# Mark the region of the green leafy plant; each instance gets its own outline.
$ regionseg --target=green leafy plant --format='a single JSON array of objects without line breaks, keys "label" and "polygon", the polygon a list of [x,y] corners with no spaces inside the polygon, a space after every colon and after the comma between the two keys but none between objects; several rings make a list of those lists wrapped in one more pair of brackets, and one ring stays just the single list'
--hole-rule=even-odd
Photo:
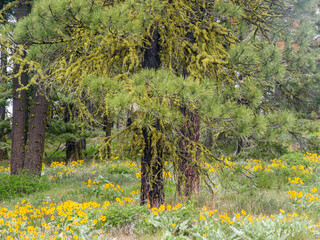
[{"label": "green leafy plant", "polygon": [[147,207],[145,206],[133,206],[129,205],[125,207],[119,207],[119,205],[114,205],[109,208],[108,209],[106,215],[106,224],[113,227],[118,226],[122,226],[130,224],[134,222],[139,222],[139,220],[142,221],[142,216],[148,213]]},{"label": "green leafy plant", "polygon": [[288,166],[301,165],[305,166],[303,167],[308,167],[310,165],[310,161],[309,161],[305,158],[303,153],[299,152],[295,152],[287,154],[286,154],[281,157],[281,159],[285,160]]},{"label": "green leafy plant", "polygon": [[129,166],[121,165],[114,165],[116,166],[112,166],[107,169],[107,173],[112,174],[135,174],[136,172],[137,171],[133,168],[127,167]]},{"label": "green leafy plant", "polygon": [[16,175],[0,174],[0,200],[11,199],[9,198],[15,197],[19,197],[27,195],[31,193],[47,189],[49,188],[49,183],[43,178],[35,178],[27,174],[20,175]]}]

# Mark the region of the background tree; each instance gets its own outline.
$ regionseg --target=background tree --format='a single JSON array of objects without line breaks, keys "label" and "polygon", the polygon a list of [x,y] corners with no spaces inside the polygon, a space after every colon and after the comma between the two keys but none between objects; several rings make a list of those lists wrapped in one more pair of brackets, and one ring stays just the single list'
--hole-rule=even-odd
[{"label": "background tree", "polygon": [[[312,109],[315,109],[316,101],[315,94],[317,87],[319,62],[318,64],[315,57],[319,55],[319,52],[313,48],[313,39],[316,35],[316,26],[317,16],[315,6],[315,1],[297,1],[299,2],[284,1],[282,6],[278,9],[282,9],[281,18],[275,18],[269,22],[267,26],[270,30],[261,34],[251,34],[254,38],[246,38],[243,43],[234,48],[231,53],[231,61],[243,69],[241,77],[248,76],[253,79],[256,87],[252,88],[252,92],[259,90],[263,95],[263,101],[257,105],[257,113],[264,111],[284,111],[287,115],[287,120],[292,123],[290,128],[282,128],[277,133],[269,134],[271,142],[262,141],[255,142],[261,146],[261,153],[254,153],[259,158],[264,157],[262,153],[270,152],[276,155],[283,154],[285,149],[280,146],[281,139],[285,139],[289,132],[292,136],[294,141],[304,142],[303,138],[301,138],[310,122],[306,122],[304,119],[310,118]],[[245,36],[250,36],[251,28],[244,27],[242,22],[238,22],[231,27],[242,29],[239,33],[240,38],[245,38]],[[247,100],[250,95],[247,97],[242,97],[241,102],[247,104],[251,102]],[[253,143],[252,137],[245,138],[243,142],[247,142],[247,147],[249,142]],[[268,41],[268,44],[259,44],[259,42]],[[247,41],[254,41],[253,44],[247,44]],[[300,123],[293,124],[298,118]],[[306,146],[301,149],[306,151]],[[298,126],[304,126],[302,129]],[[247,150],[244,155],[248,153]]]},{"label": "background tree", "polygon": [[[7,72],[7,50],[5,45],[0,45],[0,68],[1,72],[0,79],[0,131],[0,160],[8,159],[8,147],[6,141],[6,136],[10,131],[11,130],[9,121],[6,118],[6,108],[8,103],[7,101],[10,95],[7,80],[6,82]],[[3,8],[11,1],[7,0],[1,1],[0,8],[3,12],[2,16],[2,19],[0,19],[0,24],[2,25],[6,23],[10,15],[10,11],[5,11],[7,10]]]},{"label": "background tree", "polygon": [[7,58],[6,51],[5,47],[1,46],[1,58],[0,67],[1,71],[0,82],[0,87],[1,91],[0,98],[0,147],[0,160],[8,159],[8,150],[6,142],[6,136],[10,131],[11,129],[9,121],[6,118],[6,113],[7,99],[8,99],[10,95],[8,87],[8,84],[4,81],[7,76]]}]

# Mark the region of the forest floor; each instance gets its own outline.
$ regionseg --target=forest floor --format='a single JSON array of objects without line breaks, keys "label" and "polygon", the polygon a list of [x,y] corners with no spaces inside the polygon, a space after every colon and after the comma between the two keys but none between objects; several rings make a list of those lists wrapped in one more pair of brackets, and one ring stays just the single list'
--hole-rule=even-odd
[{"label": "forest floor", "polygon": [[158,208],[150,208],[139,205],[140,177],[139,163],[124,158],[114,157],[109,161],[79,160],[67,165],[63,162],[52,162],[44,165],[41,180],[37,182],[38,186],[32,185],[27,178],[22,181],[9,177],[8,162],[0,163],[0,233],[0,239],[150,239],[305,239],[320,239],[320,186],[319,182],[320,164],[320,156],[316,154],[304,154],[294,152],[281,159],[274,159],[266,162],[255,159],[249,159],[234,162],[229,158],[222,158],[222,163],[204,163],[203,166],[209,173],[210,178],[215,185],[208,187],[203,181],[200,194],[189,199],[177,197],[174,173],[170,167],[170,162],[166,162],[165,181],[165,189],[166,203]]}]

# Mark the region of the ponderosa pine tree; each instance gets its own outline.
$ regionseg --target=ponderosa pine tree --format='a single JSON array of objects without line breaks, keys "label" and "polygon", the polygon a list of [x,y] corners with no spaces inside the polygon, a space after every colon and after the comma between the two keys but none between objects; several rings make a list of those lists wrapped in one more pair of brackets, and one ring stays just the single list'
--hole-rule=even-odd
[{"label": "ponderosa pine tree", "polygon": [[[172,161],[178,176],[183,177],[185,183],[179,183],[189,188],[188,193],[198,186],[191,184],[201,171],[200,162],[213,155],[198,140],[198,126],[205,125],[210,126],[214,136],[213,141],[218,145],[220,137],[236,139],[239,153],[246,145],[259,146],[254,143],[274,141],[281,130],[286,131],[295,126],[290,113],[270,107],[275,103],[267,99],[268,94],[275,95],[274,91],[266,91],[258,73],[269,73],[272,84],[288,70],[278,62],[282,59],[281,51],[270,41],[269,30],[271,24],[293,8],[283,0],[270,1],[251,0],[247,1],[232,0],[228,1],[115,1],[108,3],[101,1],[88,2],[82,0],[49,2],[40,0],[35,4],[31,14],[16,25],[15,34],[17,40],[26,42],[30,46],[28,50],[29,61],[40,74],[44,67],[36,64],[41,59],[54,55],[47,67],[52,83],[62,86],[67,86],[66,93],[80,95],[84,90],[90,92],[96,84],[104,87],[106,93],[105,97],[106,111],[112,109],[115,115],[132,111],[135,121],[116,135],[127,134],[125,140],[131,140],[129,149],[142,152],[146,150],[151,143],[150,159],[160,159],[156,172],[150,167],[145,170],[153,176],[161,174],[162,164],[167,160]],[[184,160],[189,165],[194,174],[190,177],[181,175],[181,164]],[[150,198],[152,186],[146,195],[152,205],[157,206],[161,203],[162,187],[158,189],[159,200]],[[159,62],[158,71],[142,69],[155,60]],[[148,57],[148,52],[155,45],[157,53],[150,62],[145,62]],[[85,112],[82,100],[75,99],[76,104]],[[152,138],[152,143],[144,140]],[[162,145],[159,152],[157,144]],[[153,35],[157,31],[157,40]],[[107,146],[112,137],[107,140]],[[155,182],[148,182],[150,186]]]},{"label": "ponderosa pine tree", "polygon": [[[164,190],[163,173],[163,164],[164,166],[163,157],[163,147],[162,139],[157,139],[152,132],[148,126],[142,127],[142,132],[144,141],[144,145],[143,154],[141,160],[141,185],[140,204],[143,205],[149,202],[151,206],[159,206],[165,202]],[[147,38],[148,44],[145,48],[143,60],[142,64],[142,68],[152,69],[157,70],[161,65],[160,57],[159,55],[160,51],[159,38],[159,26],[152,26],[149,31],[149,37]],[[157,132],[162,132],[161,123],[161,119],[155,119],[153,126]]]},{"label": "ponderosa pine tree", "polygon": [[320,1],[316,0],[309,0],[307,1],[299,1],[292,6],[292,10],[286,17],[287,20],[284,24],[283,31],[280,32],[273,28],[273,38],[282,52],[282,64],[287,68],[284,77],[276,79],[276,90],[278,93],[275,100],[279,103],[280,107],[285,107],[290,108],[299,113],[306,118],[310,119],[313,115],[317,115],[319,98],[318,97],[320,76],[319,71],[320,65],[317,59],[320,55],[320,51],[316,48],[314,44],[320,29],[316,28],[319,20],[319,5]]},{"label": "ponderosa pine tree", "polygon": [[[64,161],[68,163],[82,159],[83,159],[83,154],[82,150],[85,150],[85,139],[92,135],[87,124],[84,124],[83,118],[80,118],[77,112],[77,107],[73,103],[72,98],[68,98],[63,92],[63,89],[61,93],[60,90],[54,89],[51,93],[50,97],[51,103],[49,118],[47,124],[46,138],[46,142],[51,145],[57,145],[55,152],[59,151],[60,147],[64,145],[63,151],[65,152],[65,156]],[[54,154],[50,155],[54,157]]]},{"label": "ponderosa pine tree", "polygon": [[[9,121],[6,118],[6,113],[7,99],[9,98],[10,94],[8,90],[8,85],[5,80],[7,76],[7,61],[8,63],[7,55],[7,51],[5,46],[4,45],[0,45],[0,98],[0,161],[6,159],[8,159],[8,150],[6,140],[6,136],[10,131],[11,130]],[[0,20],[0,25],[6,23],[10,12],[6,11],[4,11]],[[0,8],[1,9],[2,9],[11,1],[7,0],[1,1]]]},{"label": "ponderosa pine tree", "polygon": [[[28,84],[28,79],[27,66],[15,63],[13,71],[14,75],[18,75],[12,79],[13,83],[13,94],[12,98],[13,106],[12,128],[11,161],[11,174],[19,174],[24,167],[25,152],[26,148],[28,127],[28,92],[26,88],[20,91],[17,90],[24,87]],[[16,21],[19,22],[22,18],[27,16],[31,11],[31,5],[24,0],[20,0],[15,9],[16,15]],[[22,61],[25,57],[25,52],[22,52]],[[20,69],[23,71],[18,76]],[[18,49],[15,50],[18,51]]]},{"label": "ponderosa pine tree", "polygon": [[[287,118],[284,122],[292,122],[286,127],[281,127],[281,130],[268,132],[267,137],[274,140],[266,142],[263,139],[259,140],[253,135],[242,138],[247,147],[253,144],[258,144],[260,151],[255,153],[255,157],[259,158],[264,157],[264,152],[279,154],[279,152],[270,149],[284,149],[281,142],[277,136],[290,133],[294,137],[294,141],[299,140],[302,132],[306,130],[306,122],[301,123],[300,121],[315,110],[317,82],[319,78],[319,64],[316,60],[319,53],[313,46],[313,40],[316,35],[316,29],[315,22],[317,21],[316,6],[318,1],[283,1],[282,7],[279,7],[281,17],[270,20],[267,26],[268,31],[263,31],[263,33],[252,34],[250,39],[250,28],[245,26],[245,22],[235,21],[231,28],[242,29],[241,31],[237,30],[239,38],[244,40],[232,49],[230,61],[234,64],[237,64],[241,78],[248,76],[254,80],[254,86],[249,86],[252,93],[246,96],[242,94],[240,101],[244,104],[252,104],[258,114],[262,111],[268,111],[271,117],[277,111],[286,112]],[[250,100],[254,95],[257,90],[264,96],[258,104],[254,98]],[[273,126],[274,130],[283,124],[272,123],[269,127]],[[300,119],[299,123],[295,123],[297,115]]]},{"label": "ponderosa pine tree", "polygon": [[[48,88],[44,87],[43,84],[34,84],[32,95],[29,96],[29,76],[31,74],[31,70],[26,62],[26,53],[27,43],[23,41],[15,41],[12,39],[10,40],[15,44],[11,45],[14,53],[11,58],[14,62],[12,77],[13,92],[12,99],[13,104],[12,121],[12,125],[11,164],[11,174],[18,174],[29,171],[34,175],[40,176],[42,167],[42,162],[44,147],[44,143],[48,106],[49,105],[47,95]],[[21,1],[13,2],[14,6],[13,12],[15,13],[16,21],[19,22],[31,12],[31,1],[19,0]],[[3,39],[2,45],[9,46],[5,42]],[[38,79],[40,75],[36,75],[33,79]],[[32,98],[32,102],[29,102],[29,97]]]},{"label": "ponderosa pine tree", "polygon": [[286,74],[281,78],[276,79],[277,86],[276,90],[278,93],[275,100],[281,103],[280,108],[286,107],[291,109],[300,115],[300,126],[305,126],[292,129],[289,132],[295,145],[302,151],[319,151],[319,139],[305,135],[306,128],[312,132],[317,131],[318,126],[314,126],[314,120],[319,117],[319,93],[320,76],[319,72],[320,66],[319,58],[320,54],[320,49],[315,46],[315,41],[319,36],[319,28],[317,25],[320,16],[319,8],[320,0],[308,1],[299,1],[295,3],[290,14],[286,16],[288,20],[283,32],[279,32],[275,29],[273,30],[274,34],[273,36],[282,52],[282,63],[286,68]]}]

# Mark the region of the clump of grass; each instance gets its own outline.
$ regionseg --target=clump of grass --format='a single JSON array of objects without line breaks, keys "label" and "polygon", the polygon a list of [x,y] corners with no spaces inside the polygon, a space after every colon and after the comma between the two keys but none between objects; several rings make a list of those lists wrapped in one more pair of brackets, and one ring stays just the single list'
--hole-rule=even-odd
[{"label": "clump of grass", "polygon": [[26,173],[27,174],[15,175],[9,175],[5,173],[0,173],[0,200],[4,200],[13,198],[18,197],[23,197],[32,193],[49,189],[50,185],[48,181],[44,178],[35,178],[32,176]]}]

